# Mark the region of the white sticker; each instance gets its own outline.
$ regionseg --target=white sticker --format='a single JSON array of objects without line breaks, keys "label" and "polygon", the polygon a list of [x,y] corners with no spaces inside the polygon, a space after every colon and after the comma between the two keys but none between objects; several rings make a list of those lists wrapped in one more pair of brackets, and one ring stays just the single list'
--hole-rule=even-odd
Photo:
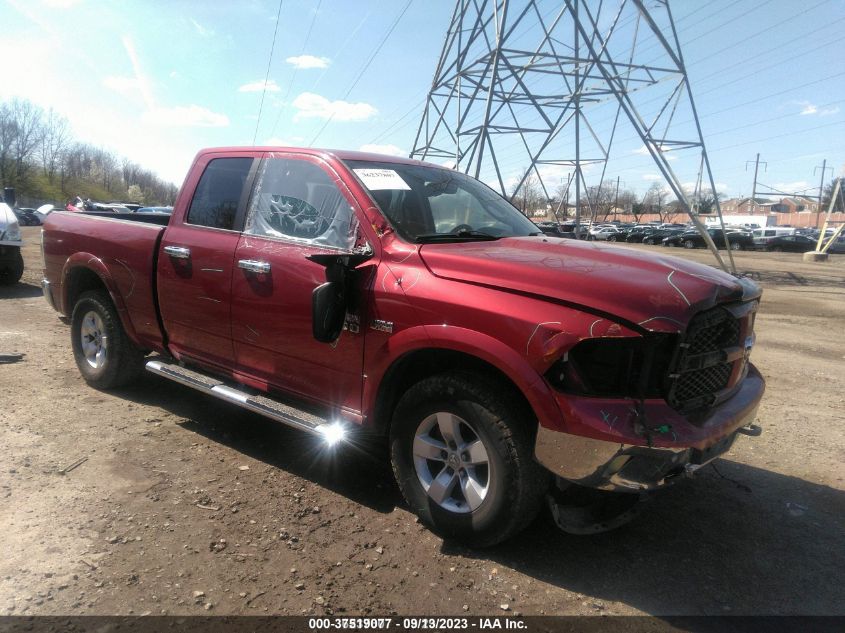
[{"label": "white sticker", "polygon": [[367,168],[353,170],[362,181],[367,188],[373,191],[380,190],[411,190],[408,185],[396,171],[389,169],[379,169]]}]

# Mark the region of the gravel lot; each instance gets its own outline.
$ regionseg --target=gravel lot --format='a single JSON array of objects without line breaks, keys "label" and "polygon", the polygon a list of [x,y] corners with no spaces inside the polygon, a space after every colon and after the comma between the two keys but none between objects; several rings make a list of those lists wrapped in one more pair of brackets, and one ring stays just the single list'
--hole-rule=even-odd
[{"label": "gravel lot", "polygon": [[[25,227],[25,283],[0,290],[0,353],[24,352],[22,362],[0,365],[0,454],[0,614],[630,614],[845,614],[845,528],[845,329],[845,256],[824,264],[804,264],[798,254],[737,253],[737,267],[752,274],[766,289],[757,323],[758,344],[751,356],[769,382],[759,416],[763,437],[741,438],[727,457],[653,499],[636,522],[609,534],[576,538],[559,532],[545,513],[519,538],[490,550],[473,551],[439,539],[421,527],[404,505],[382,454],[349,450],[333,456],[321,455],[311,438],[149,374],[129,389],[103,394],[84,385],[73,362],[68,330],[40,296],[39,228]],[[709,253],[624,245],[710,262]]]}]

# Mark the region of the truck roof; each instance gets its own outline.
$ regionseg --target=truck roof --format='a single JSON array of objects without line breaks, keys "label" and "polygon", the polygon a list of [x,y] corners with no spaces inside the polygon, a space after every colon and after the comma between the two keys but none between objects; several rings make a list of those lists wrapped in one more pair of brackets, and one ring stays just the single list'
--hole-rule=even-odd
[{"label": "truck roof", "polygon": [[232,146],[230,147],[218,147],[204,148],[198,152],[198,156],[210,153],[221,153],[243,151],[283,151],[287,152],[294,151],[305,154],[326,157],[332,157],[342,160],[353,160],[387,162],[402,164],[422,165],[432,167],[444,168],[446,166],[399,156],[349,150],[342,150],[302,147],[280,146]]}]

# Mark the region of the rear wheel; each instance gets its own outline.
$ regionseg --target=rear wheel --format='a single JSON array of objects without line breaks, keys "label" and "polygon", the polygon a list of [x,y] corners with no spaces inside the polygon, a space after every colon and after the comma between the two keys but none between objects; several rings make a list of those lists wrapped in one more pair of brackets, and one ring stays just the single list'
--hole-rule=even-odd
[{"label": "rear wheel", "polygon": [[739,251],[743,250],[743,247],[741,243],[737,242],[730,242],[730,247],[732,250]]},{"label": "rear wheel", "polygon": [[24,270],[24,262],[19,248],[13,247],[14,251],[10,258],[4,262],[0,262],[0,285],[11,285],[17,283],[20,279]]},{"label": "rear wheel", "polygon": [[528,525],[539,511],[550,479],[533,458],[533,422],[507,396],[507,391],[477,375],[455,372],[430,377],[418,383],[403,396],[394,412],[390,437],[392,465],[398,484],[411,508],[425,525],[442,536],[459,540],[476,547],[490,546],[508,539]]},{"label": "rear wheel", "polygon": [[75,361],[82,376],[89,385],[98,389],[109,389],[126,385],[139,375],[143,367],[143,354],[126,335],[110,296],[104,291],[91,291],[82,294],[73,309],[71,327],[71,337]]},{"label": "rear wheel", "polygon": [[783,250],[784,249],[780,246],[774,246],[769,249],[769,250],[775,252],[782,252]]}]

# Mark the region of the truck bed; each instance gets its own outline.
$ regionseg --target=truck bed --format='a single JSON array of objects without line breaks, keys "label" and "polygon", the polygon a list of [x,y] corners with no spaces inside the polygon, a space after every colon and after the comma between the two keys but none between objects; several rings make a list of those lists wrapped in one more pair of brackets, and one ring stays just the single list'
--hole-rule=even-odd
[{"label": "truck bed", "polygon": [[163,338],[156,307],[155,270],[159,246],[165,227],[149,222],[69,212],[52,212],[44,223],[43,244],[45,277],[50,284],[53,299],[59,312],[69,317],[74,305],[68,298],[77,295],[80,289],[85,287],[84,268],[93,269],[109,290],[128,335],[142,349],[162,350]]}]

